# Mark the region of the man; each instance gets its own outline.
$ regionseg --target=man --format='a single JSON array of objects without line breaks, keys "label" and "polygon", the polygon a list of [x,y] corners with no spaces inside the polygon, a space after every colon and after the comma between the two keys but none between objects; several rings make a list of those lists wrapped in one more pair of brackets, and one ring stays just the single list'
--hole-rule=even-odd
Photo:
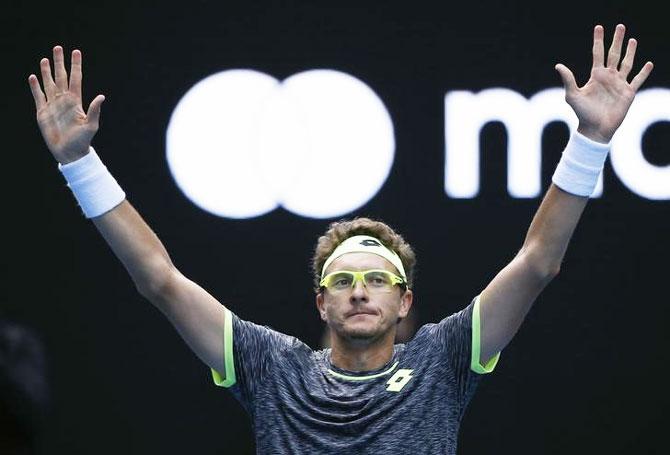
[{"label": "man", "polygon": [[594,27],[593,64],[589,81],[580,89],[568,67],[556,65],[566,90],[566,99],[579,118],[578,130],[571,137],[548,190],[517,255],[465,309],[437,323],[423,326],[409,343],[393,345],[397,322],[406,316],[412,304],[414,253],[407,243],[387,225],[366,218],[334,223],[318,243],[313,261],[318,312],[330,328],[332,348],[315,352],[299,340],[242,320],[175,268],[161,242],[126,200],[126,196],[89,145],[98,127],[103,95],[96,96],[85,113],[81,101],[82,57],[78,50],[73,51],[69,81],[61,46],[53,48],[54,75],[47,58],[40,61],[43,91],[35,75],[29,77],[42,135],[87,218],[91,219],[130,274],[139,292],[159,308],[170,320],[194,352],[212,369],[216,384],[229,388],[252,417],[258,453],[380,453],[384,452],[455,453],[460,420],[482,374],[493,370],[501,352],[517,331],[535,298],[558,272],[570,238],[593,189],[606,158],[612,136],[624,118],[636,92],[654,67],[649,61],[631,81],[627,81],[633,65],[637,41],[629,39],[622,59],[624,25],[618,25],[606,56],[603,26]]}]

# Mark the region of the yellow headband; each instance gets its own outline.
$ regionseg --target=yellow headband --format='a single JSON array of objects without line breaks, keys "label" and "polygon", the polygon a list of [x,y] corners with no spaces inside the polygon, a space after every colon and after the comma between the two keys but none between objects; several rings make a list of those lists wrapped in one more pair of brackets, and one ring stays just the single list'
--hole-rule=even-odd
[{"label": "yellow headband", "polygon": [[343,255],[349,253],[356,252],[373,253],[386,259],[394,265],[404,280],[407,281],[405,271],[401,260],[397,253],[387,248],[377,239],[371,236],[363,235],[358,235],[348,238],[339,245],[328,258],[325,262],[322,271],[321,277],[323,277],[327,268],[334,260]]}]

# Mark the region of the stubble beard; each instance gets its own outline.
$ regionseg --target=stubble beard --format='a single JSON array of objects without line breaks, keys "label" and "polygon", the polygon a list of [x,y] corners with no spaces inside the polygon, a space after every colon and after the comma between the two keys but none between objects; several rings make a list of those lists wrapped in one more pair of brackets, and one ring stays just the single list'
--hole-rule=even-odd
[{"label": "stubble beard", "polygon": [[368,344],[383,338],[384,333],[386,332],[383,327],[376,323],[373,325],[368,325],[364,327],[347,327],[346,321],[340,326],[335,329],[336,333],[343,339],[353,342],[356,344]]}]

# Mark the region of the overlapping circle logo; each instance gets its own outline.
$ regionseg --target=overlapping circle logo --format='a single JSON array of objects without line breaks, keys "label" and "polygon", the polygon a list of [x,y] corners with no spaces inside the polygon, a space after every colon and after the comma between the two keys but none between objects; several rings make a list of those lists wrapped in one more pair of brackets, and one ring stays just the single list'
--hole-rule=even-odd
[{"label": "overlapping circle logo", "polygon": [[259,216],[280,206],[298,215],[315,218],[336,217],[355,210],[370,200],[379,190],[388,176],[393,162],[395,147],[393,123],[384,104],[369,86],[351,75],[333,70],[311,70],[295,74],[281,82],[259,71],[237,69],[220,72],[201,80],[186,93],[174,109],[167,129],[166,156],[171,173],[182,192],[197,206],[218,216],[238,219]]}]

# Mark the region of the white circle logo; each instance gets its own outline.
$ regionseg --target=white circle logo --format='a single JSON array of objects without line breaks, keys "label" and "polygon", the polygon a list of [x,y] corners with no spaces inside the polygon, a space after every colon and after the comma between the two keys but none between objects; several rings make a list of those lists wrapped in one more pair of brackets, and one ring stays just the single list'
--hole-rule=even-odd
[{"label": "white circle logo", "polygon": [[268,75],[252,70],[228,70],[207,77],[192,87],[179,102],[173,112],[167,130],[166,155],[170,170],[178,186],[193,203],[210,213],[227,218],[249,218],[264,214],[280,206],[298,215],[315,218],[336,217],[352,211],[369,201],[379,190],[388,176],[393,161],[395,145],[393,126],[389,113],[380,99],[365,83],[347,74],[332,70],[311,70],[296,74],[281,82]]}]

